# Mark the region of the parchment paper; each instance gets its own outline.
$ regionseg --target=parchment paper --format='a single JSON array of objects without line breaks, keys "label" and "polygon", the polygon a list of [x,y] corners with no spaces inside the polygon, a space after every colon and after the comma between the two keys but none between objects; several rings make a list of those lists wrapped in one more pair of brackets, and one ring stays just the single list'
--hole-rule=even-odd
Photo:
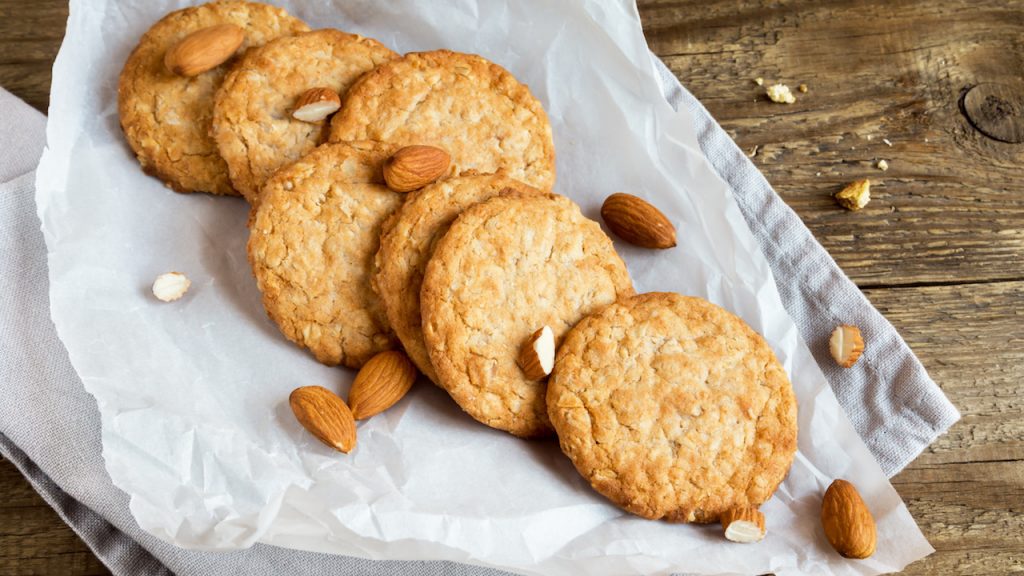
[{"label": "parchment paper", "polygon": [[[525,442],[473,422],[441,391],[423,381],[393,409],[359,425],[359,449],[345,457],[323,446],[298,427],[286,403],[296,385],[322,384],[346,394],[353,372],[324,367],[285,340],[265,316],[245,256],[247,206],[242,200],[175,194],[141,172],[122,137],[115,108],[119,69],[140,35],[163,14],[185,3],[169,1],[72,0],[66,39],[54,68],[47,150],[38,173],[38,208],[49,251],[53,320],[88,391],[96,397],[102,415],[104,455],[112,481],[131,496],[131,511],[144,529],[176,545],[205,549],[239,549],[255,542],[374,558],[447,559],[534,574],[700,573],[871,574],[896,570],[932,551],[897,495],[852,429],[782,305],[768,267],[727,189],[701,155],[689,117],[673,112],[660,94],[635,7],[629,0],[564,0],[416,2],[409,0],[349,0],[280,3],[316,27],[331,26],[377,38],[399,52],[443,48],[480,53],[504,66],[529,85],[550,114],[558,157],[558,192],[571,196],[596,220],[601,200],[616,190],[647,196],[673,220],[679,232],[679,248],[649,252],[618,243],[639,291],[666,290],[704,296],[740,315],[767,337],[790,374],[800,402],[800,452],[787,479],[764,508],[769,536],[759,544],[742,546],[723,541],[720,527],[672,525],[629,517],[594,493],[552,442]],[[830,550],[818,522],[821,493],[836,476],[857,484],[879,522],[879,551],[868,561],[846,561]],[[185,271],[194,283],[187,297],[173,304],[158,303],[148,291],[155,276],[171,270]]]}]

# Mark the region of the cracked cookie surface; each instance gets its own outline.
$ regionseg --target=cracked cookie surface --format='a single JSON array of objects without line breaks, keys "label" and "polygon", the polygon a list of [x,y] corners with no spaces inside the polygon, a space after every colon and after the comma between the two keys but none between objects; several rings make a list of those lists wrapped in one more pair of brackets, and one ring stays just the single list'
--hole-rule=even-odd
[{"label": "cracked cookie surface", "polygon": [[[210,135],[214,96],[227,71],[248,48],[262,45],[272,39],[307,31],[308,26],[282,9],[264,4],[238,1],[223,1],[187,8],[170,13],[155,24],[144,34],[124,65],[118,85],[118,105],[121,126],[127,140],[144,171],[162,180],[166,185],[179,192],[206,192],[221,195],[239,195],[230,182],[227,167]],[[164,53],[190,33],[219,24],[235,24],[244,30],[245,40],[233,58],[213,69],[191,78],[176,75],[165,69]]]},{"label": "cracked cookie surface", "polygon": [[213,120],[213,134],[220,154],[226,161],[232,184],[250,203],[254,203],[261,187],[276,170],[297,160],[326,139],[329,125],[327,120],[311,123],[294,119],[291,114],[298,98],[309,88],[330,87],[344,100],[347,90],[360,76],[382,63],[399,56],[375,40],[331,29],[321,29],[275,40],[248,52],[228,74],[216,95]]},{"label": "cracked cookie surface", "polygon": [[410,194],[402,205],[383,225],[379,250],[376,256],[372,284],[382,302],[389,321],[406,352],[424,375],[437,383],[438,378],[430,362],[422,331],[420,295],[424,272],[436,242],[442,237],[456,217],[468,207],[492,197],[507,189],[526,194],[540,194],[539,190],[502,175],[484,174],[458,177],[442,180]]},{"label": "cracked cookie surface", "polygon": [[291,165],[277,172],[266,184],[251,217],[248,255],[267,312],[288,339],[310,350],[321,363],[358,368],[377,353],[397,346],[380,303],[368,284],[382,223],[401,203],[403,196],[387,189],[382,178],[382,164],[394,151],[394,147],[378,143],[325,144]]},{"label": "cracked cookie surface", "polygon": [[521,345],[539,326],[550,325],[557,343],[579,319],[635,292],[625,266],[599,224],[582,216],[579,207],[565,197],[549,194],[504,193],[464,210],[438,242],[426,269],[421,294],[423,337],[439,383],[466,412],[484,424],[523,437],[545,436],[552,432],[545,405],[546,382],[527,380],[516,362]]},{"label": "cracked cookie surface", "polygon": [[763,338],[736,316],[705,300],[671,293],[648,293],[621,301],[582,321],[567,335],[558,351],[547,393],[548,411],[564,452],[595,489],[621,508],[641,517],[679,522],[714,522],[729,508],[759,505],[769,499],[790,468],[797,447],[797,408],[794,393],[784,370]]},{"label": "cracked cookie surface", "polygon": [[444,148],[452,157],[452,175],[474,170],[480,173],[493,173],[503,169],[508,176],[544,190],[550,190],[555,180],[555,157],[551,130],[545,110],[525,85],[520,83],[505,69],[479,56],[443,50],[411,53],[380,66],[360,79],[350,90],[342,107],[332,120],[330,141],[377,140],[402,145],[424,144]]}]

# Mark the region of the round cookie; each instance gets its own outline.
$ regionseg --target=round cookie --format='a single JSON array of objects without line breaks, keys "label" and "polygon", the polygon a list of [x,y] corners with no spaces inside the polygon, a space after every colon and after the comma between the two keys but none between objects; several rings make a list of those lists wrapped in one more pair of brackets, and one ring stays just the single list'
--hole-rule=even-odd
[{"label": "round cookie", "polygon": [[634,292],[626,267],[597,223],[584,217],[577,206],[565,197],[549,194],[528,195],[504,193],[464,210],[438,242],[425,271],[421,295],[423,337],[439,383],[466,412],[482,423],[522,437],[545,436],[552,432],[545,405],[546,382],[528,380],[516,362],[521,346],[539,327],[550,325],[557,342],[580,319]]},{"label": "round cookie", "polygon": [[558,351],[547,393],[548,412],[559,437],[562,450],[597,491],[627,511],[646,518],[682,522],[714,522],[730,507],[758,506],[769,498],[788,472],[797,447],[797,408],[793,390],[781,365],[763,338],[736,316],[705,300],[671,293],[649,293],[621,301],[582,321],[567,335]]},{"label": "round cookie", "polygon": [[414,361],[422,373],[434,382],[438,381],[423,339],[420,302],[420,293],[425,269],[432,254],[435,242],[445,234],[453,220],[467,208],[507,190],[538,195],[540,191],[503,175],[485,174],[449,178],[435,183],[410,194],[401,207],[386,220],[383,226],[371,282],[383,305],[389,322],[410,358]]},{"label": "round cookie", "polygon": [[220,66],[191,78],[176,75],[165,69],[164,53],[189,34],[214,25],[230,23],[241,27],[246,35],[238,54],[250,47],[259,46],[275,38],[305,31],[308,27],[282,9],[264,4],[239,1],[225,1],[211,3],[171,12],[155,24],[144,34],[124,65],[118,85],[118,106],[121,125],[126,138],[144,171],[160,179],[169,187],[179,192],[206,192],[221,195],[238,195],[230,183],[227,169],[210,134],[214,95],[227,70],[238,58],[234,57]]},{"label": "round cookie", "polygon": [[330,87],[343,98],[351,85],[366,72],[398,55],[375,40],[330,29],[321,29],[276,40],[248,53],[227,76],[217,93],[214,106],[213,133],[219,151],[227,164],[231,180],[237,190],[252,204],[264,182],[278,169],[297,160],[326,139],[328,128],[327,120],[312,124],[291,117],[296,100],[309,88]]},{"label": "round cookie", "polygon": [[472,170],[482,173],[493,173],[503,169],[508,176],[544,190],[552,189],[555,178],[555,160],[551,129],[544,109],[527,88],[503,68],[477,55],[438,50],[433,52],[411,53],[381,66],[359,80],[350,90],[342,107],[332,120],[331,141],[361,140],[365,139],[385,141],[401,145],[426,144],[443,148],[451,154],[453,175]]},{"label": "round cookie", "polygon": [[393,147],[378,143],[361,142],[324,145],[274,175],[264,186],[261,200],[251,216],[248,255],[267,312],[288,339],[310,350],[321,363],[359,368],[374,355],[397,345],[379,301],[369,286],[369,280],[382,222],[401,204],[402,196],[386,188],[382,175],[382,164],[394,151]]}]

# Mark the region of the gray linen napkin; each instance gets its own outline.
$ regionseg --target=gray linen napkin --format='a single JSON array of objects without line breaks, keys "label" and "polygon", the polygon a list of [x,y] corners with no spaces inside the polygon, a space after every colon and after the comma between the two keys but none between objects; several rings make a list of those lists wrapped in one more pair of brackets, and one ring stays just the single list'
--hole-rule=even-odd
[{"label": "gray linen napkin", "polygon": [[[200,552],[173,547],[141,531],[130,515],[128,497],[112,485],[103,465],[99,416],[94,399],[84,391],[49,318],[46,252],[34,205],[34,169],[43,146],[45,118],[0,88],[0,295],[0,453],[10,460],[115,574],[382,574],[472,574],[497,575],[503,572],[447,562],[372,561],[258,545],[244,551],[225,553]],[[699,102],[685,90],[659,60],[654,58],[668,102],[692,115],[705,154],[733,192],[777,279],[783,302],[835,388],[839,400],[874,455],[890,476],[899,471],[959,418],[959,414],[928,375],[895,330],[863,296]],[[840,322],[859,324],[869,344],[863,358],[853,369],[838,371],[827,352],[828,333]]]}]

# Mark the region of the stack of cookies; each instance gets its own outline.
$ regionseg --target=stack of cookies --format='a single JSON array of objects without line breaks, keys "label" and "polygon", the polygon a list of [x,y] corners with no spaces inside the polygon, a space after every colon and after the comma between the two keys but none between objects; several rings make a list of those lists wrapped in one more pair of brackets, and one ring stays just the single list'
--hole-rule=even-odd
[{"label": "stack of cookies", "polygon": [[[602,228],[567,197],[554,194],[555,158],[551,127],[539,101],[505,69],[481,57],[444,50],[398,55],[375,40],[331,29],[313,30],[276,7],[231,0],[179,10],[158,21],[143,37],[125,65],[118,91],[123,130],[142,167],[177,191],[243,196],[251,205],[248,255],[267,313],[286,337],[326,364],[359,368],[384,351],[402,348],[423,375],[444,389],[475,420],[526,439],[557,434],[564,452],[598,492],[633,514],[682,522],[711,522],[736,509],[755,508],[770,497],[789,469],[796,448],[796,403],[787,376],[765,341],[737,317],[704,300],[666,293],[636,295],[625,265]],[[522,365],[522,347],[540,333],[551,339],[558,356],[541,373]]]}]

